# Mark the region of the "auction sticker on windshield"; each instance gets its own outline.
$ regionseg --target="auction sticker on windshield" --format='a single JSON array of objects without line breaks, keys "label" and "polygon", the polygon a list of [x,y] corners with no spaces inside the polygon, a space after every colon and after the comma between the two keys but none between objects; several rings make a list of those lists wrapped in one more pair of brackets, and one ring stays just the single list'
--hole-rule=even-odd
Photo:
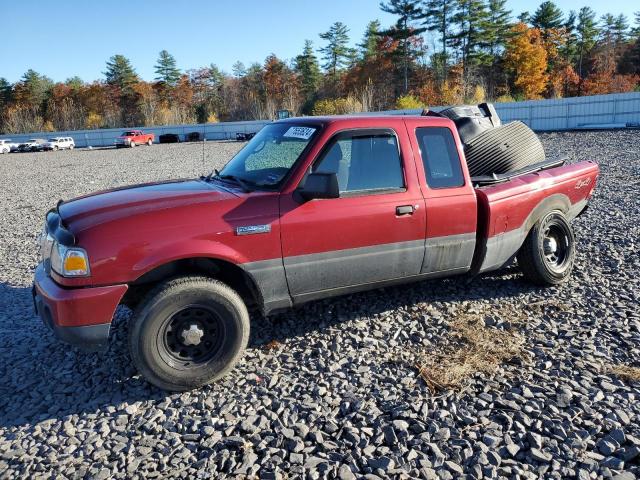
[{"label": "auction sticker on windshield", "polygon": [[315,128],[295,126],[290,128],[284,133],[283,137],[296,138],[307,140],[310,138],[315,131]]}]

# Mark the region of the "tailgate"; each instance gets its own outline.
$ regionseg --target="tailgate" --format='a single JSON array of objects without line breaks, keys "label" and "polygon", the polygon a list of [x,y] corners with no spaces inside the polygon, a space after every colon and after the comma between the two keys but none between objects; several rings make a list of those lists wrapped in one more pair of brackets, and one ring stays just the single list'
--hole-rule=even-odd
[{"label": "tailgate", "polygon": [[552,210],[562,210],[569,219],[573,219],[583,211],[594,191],[599,171],[598,165],[590,160],[578,163],[566,165],[520,176],[499,184],[476,189],[479,210],[478,231],[480,242],[474,261],[474,271],[478,273],[499,268],[511,261],[520,248],[533,225],[548,212]]}]

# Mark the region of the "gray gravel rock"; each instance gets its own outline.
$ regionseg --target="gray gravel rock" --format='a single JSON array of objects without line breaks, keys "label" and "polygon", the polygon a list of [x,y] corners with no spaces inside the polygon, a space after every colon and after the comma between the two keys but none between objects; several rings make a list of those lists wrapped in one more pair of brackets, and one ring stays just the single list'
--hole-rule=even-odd
[{"label": "gray gravel rock", "polygon": [[[232,142],[206,142],[204,162],[201,144],[156,145],[128,150],[82,151],[3,155],[0,181],[0,478],[238,478],[526,478],[640,478],[640,385],[623,381],[608,372],[608,364],[640,364],[640,131],[551,133],[540,135],[549,155],[567,155],[570,161],[590,159],[600,162],[602,173],[588,212],[574,221],[578,250],[575,269],[568,283],[545,289],[528,285],[514,266],[475,279],[455,278],[418,283],[316,302],[265,319],[254,317],[249,349],[240,364],[219,383],[193,392],[167,394],[148,385],[134,371],[126,349],[128,310],[119,307],[112,329],[112,341],[107,352],[89,355],[59,343],[33,314],[30,286],[38,255],[36,243],[46,211],[60,200],[102,189],[168,178],[193,177],[222,166],[243,144]],[[461,391],[431,393],[416,374],[414,353],[435,350],[448,334],[448,323],[461,311],[476,312],[487,328],[519,330],[526,338],[527,360],[502,365],[494,375],[474,375]],[[275,339],[278,348],[264,348]]]}]

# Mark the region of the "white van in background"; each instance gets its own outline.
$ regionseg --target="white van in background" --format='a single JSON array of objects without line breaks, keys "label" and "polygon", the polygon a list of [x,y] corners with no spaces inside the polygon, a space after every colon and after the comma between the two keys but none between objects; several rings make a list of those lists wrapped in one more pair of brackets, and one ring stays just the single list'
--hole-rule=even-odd
[{"label": "white van in background", "polygon": [[70,137],[54,137],[56,138],[51,138],[42,146],[43,150],[56,150],[71,149],[75,148],[75,144],[74,140]]}]

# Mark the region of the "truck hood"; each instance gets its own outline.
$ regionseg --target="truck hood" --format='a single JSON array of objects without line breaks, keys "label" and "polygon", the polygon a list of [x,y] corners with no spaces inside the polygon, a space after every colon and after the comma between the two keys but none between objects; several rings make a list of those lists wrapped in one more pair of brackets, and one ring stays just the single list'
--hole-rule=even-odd
[{"label": "truck hood", "polygon": [[140,216],[153,212],[176,209],[182,207],[192,207],[199,204],[218,202],[237,198],[237,196],[217,185],[199,180],[177,180],[171,181],[150,183],[124,187],[97,192],[62,203],[59,207],[59,212],[64,223],[74,234],[79,234],[83,231],[101,224],[112,222],[124,218]]}]

